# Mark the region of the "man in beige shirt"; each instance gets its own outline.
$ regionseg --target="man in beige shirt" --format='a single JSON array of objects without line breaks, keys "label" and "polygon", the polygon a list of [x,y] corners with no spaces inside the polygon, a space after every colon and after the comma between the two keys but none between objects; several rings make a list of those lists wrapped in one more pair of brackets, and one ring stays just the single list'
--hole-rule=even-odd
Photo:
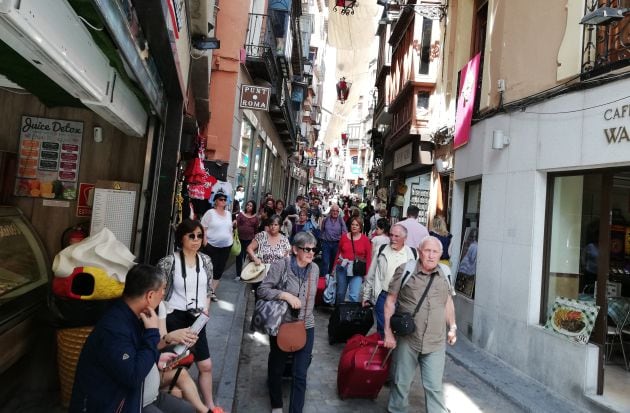
[{"label": "man in beige shirt", "polygon": [[384,307],[390,282],[397,268],[410,260],[417,260],[417,251],[405,245],[407,234],[406,228],[401,225],[396,224],[391,227],[390,232],[390,244],[377,247],[372,258],[370,267],[364,281],[362,296],[362,302],[364,307],[373,304],[378,333],[383,337],[384,333]]},{"label": "man in beige shirt", "polygon": [[[438,265],[442,252],[442,244],[436,237],[428,236],[419,244],[420,258],[415,271],[407,277],[405,284],[401,287],[405,265],[398,267],[389,285],[388,294],[385,304],[385,347],[394,349],[393,380],[388,405],[388,413],[404,413],[408,411],[408,397],[417,365],[420,365],[422,382],[425,394],[426,413],[448,413],[445,405],[442,382],[445,360],[445,341],[454,346],[456,339],[456,330],[454,306],[452,298],[454,292],[447,273]],[[395,337],[390,326],[390,320],[396,309],[398,302],[398,311],[412,314],[428,285],[429,290],[418,312],[414,315],[415,331],[408,335]],[[430,285],[431,277],[435,277]],[[449,329],[447,334],[446,328],[447,324]]]}]

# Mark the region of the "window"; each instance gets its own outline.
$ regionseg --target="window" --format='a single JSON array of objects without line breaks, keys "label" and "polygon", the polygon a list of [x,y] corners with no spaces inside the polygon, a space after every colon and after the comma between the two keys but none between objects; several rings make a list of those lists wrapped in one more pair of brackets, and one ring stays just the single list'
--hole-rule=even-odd
[{"label": "window", "polygon": [[432,34],[433,20],[427,18],[423,18],[422,24],[421,47],[419,54],[419,74],[425,75],[429,73],[429,69],[431,50],[431,38]]},{"label": "window", "polygon": [[236,185],[242,185],[247,191],[248,183],[248,173],[250,162],[251,151],[254,129],[251,123],[247,119],[243,119],[241,127],[241,133],[238,160],[238,165],[236,181]]},{"label": "window", "polygon": [[463,223],[462,227],[463,231],[462,246],[460,255],[460,259],[455,286],[455,289],[463,295],[474,300],[476,273],[476,268],[478,237],[480,213],[480,206],[482,182],[479,180],[466,183],[465,191],[464,206]]},{"label": "window", "polygon": [[417,97],[416,110],[417,114],[420,115],[424,116],[428,114],[429,102],[430,96],[430,92],[424,91],[422,91],[417,93]]},{"label": "window", "polygon": [[[541,315],[541,323],[545,322],[557,296],[578,299],[593,299],[598,271],[599,239],[599,230],[602,213],[603,181],[600,173],[550,177],[549,182],[549,196],[547,208],[547,236],[545,266],[546,267],[545,282]],[[625,225],[623,231],[625,236]]]},{"label": "window", "polygon": [[488,12],[488,0],[479,0],[475,3],[477,11],[474,18],[473,27],[472,52],[471,56],[475,56],[477,53],[481,53],[476,95],[475,99],[474,112],[476,114],[479,110],[481,93],[483,74],[483,65],[486,39]]}]

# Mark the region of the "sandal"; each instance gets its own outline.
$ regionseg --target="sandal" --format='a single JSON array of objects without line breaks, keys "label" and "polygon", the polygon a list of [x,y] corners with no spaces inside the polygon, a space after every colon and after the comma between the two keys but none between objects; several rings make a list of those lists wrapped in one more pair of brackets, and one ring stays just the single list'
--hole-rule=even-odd
[{"label": "sandal", "polygon": [[209,410],[208,409],[208,413],[224,413],[224,411],[221,407],[217,406],[215,406],[215,407]]},{"label": "sandal", "polygon": [[[218,299],[215,293],[213,292],[212,291],[210,298],[212,302],[218,302]],[[222,413],[222,410],[219,412],[217,413]],[[214,411],[211,413],[215,413]]]}]

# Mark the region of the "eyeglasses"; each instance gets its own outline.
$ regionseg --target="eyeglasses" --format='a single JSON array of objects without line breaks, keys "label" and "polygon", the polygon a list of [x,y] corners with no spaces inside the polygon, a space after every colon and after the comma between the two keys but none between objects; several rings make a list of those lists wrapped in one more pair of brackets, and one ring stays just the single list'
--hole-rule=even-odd
[{"label": "eyeglasses", "polygon": [[317,250],[317,248],[313,247],[296,247],[299,249],[307,253],[315,253]]},{"label": "eyeglasses", "polygon": [[203,234],[199,233],[195,234],[196,233],[190,233],[186,235],[190,240],[201,239],[199,240],[203,239]]}]

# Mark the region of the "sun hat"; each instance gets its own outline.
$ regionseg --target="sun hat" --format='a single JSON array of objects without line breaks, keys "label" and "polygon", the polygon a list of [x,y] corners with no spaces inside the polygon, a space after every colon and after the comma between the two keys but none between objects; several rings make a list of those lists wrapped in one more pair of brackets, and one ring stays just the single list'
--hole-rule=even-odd
[{"label": "sun hat", "polygon": [[254,283],[262,281],[266,274],[270,264],[262,264],[256,265],[255,262],[249,262],[243,269],[241,273],[241,280],[246,283]]}]

